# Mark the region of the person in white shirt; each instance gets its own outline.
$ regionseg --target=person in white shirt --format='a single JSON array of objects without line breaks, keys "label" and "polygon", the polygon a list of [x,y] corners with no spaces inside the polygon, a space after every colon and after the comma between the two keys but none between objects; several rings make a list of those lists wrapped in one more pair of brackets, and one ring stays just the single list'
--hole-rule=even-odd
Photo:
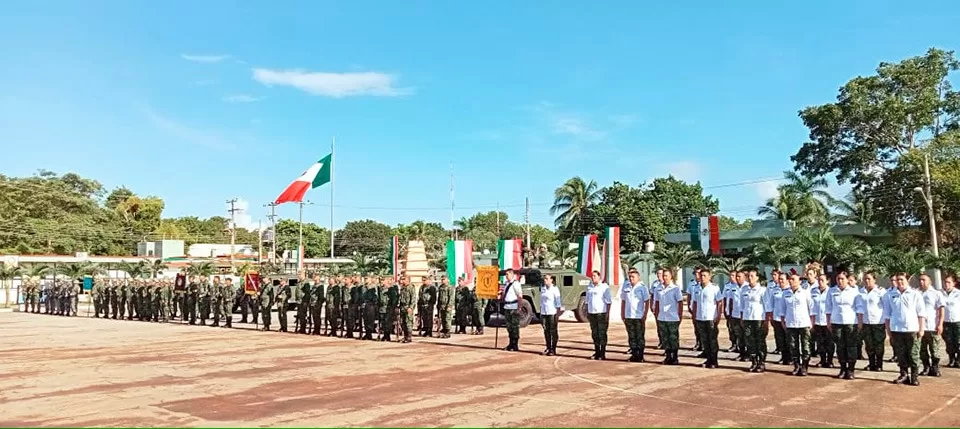
[{"label": "person in white shirt", "polygon": [[773,327],[776,349],[771,353],[782,355],[778,362],[782,365],[787,365],[791,363],[792,358],[789,354],[788,341],[785,328],[782,322],[782,313],[780,313],[778,304],[782,299],[782,295],[789,287],[788,274],[784,272],[780,272],[777,277],[773,288],[768,290],[773,308],[770,321]]},{"label": "person in white shirt", "polygon": [[[660,292],[663,288],[663,269],[657,269],[656,274],[657,279],[653,282],[650,289],[651,295],[651,308],[653,309],[655,320],[658,317],[656,303]],[[663,349],[663,336],[659,324],[657,324],[657,330],[658,342],[657,349]]]},{"label": "person in white shirt", "polygon": [[785,354],[792,356],[794,368],[792,374],[798,376],[806,376],[808,372],[810,355],[809,346],[810,328],[814,321],[813,302],[808,290],[801,288],[799,274],[792,273],[787,281],[789,288],[783,291],[776,305],[780,307],[777,312],[786,331],[787,338]]},{"label": "person in white shirt", "polygon": [[546,356],[554,356],[556,353],[556,349],[558,341],[558,319],[564,310],[561,295],[559,290],[554,284],[554,276],[548,274],[543,277],[544,284],[541,290],[540,299],[540,318],[543,329],[546,348],[542,354]]},{"label": "person in white shirt", "polygon": [[857,308],[859,293],[856,289],[848,286],[847,273],[842,270],[837,277],[837,289],[829,291],[826,303],[826,309],[828,328],[831,330],[837,351],[837,358],[840,365],[840,371],[836,377],[851,381],[854,377],[858,339],[856,334],[857,314],[862,314],[862,309]]},{"label": "person in white shirt", "polygon": [[739,349],[738,361],[744,362],[750,359],[747,347],[742,320],[742,305],[741,298],[743,290],[749,287],[747,280],[747,270],[737,272],[735,283],[737,287],[735,292],[735,296],[733,302],[734,307],[731,316],[736,322],[735,331],[737,336]]},{"label": "person in white shirt", "polygon": [[680,287],[673,283],[673,269],[664,269],[663,274],[664,283],[663,289],[658,292],[654,308],[657,315],[657,323],[661,333],[663,334],[662,339],[665,352],[665,358],[662,364],[671,365],[678,365],[679,335],[679,327],[682,320],[683,308],[683,295]]},{"label": "person in white shirt", "polygon": [[759,277],[757,269],[749,269],[748,274],[748,286],[744,287],[741,293],[741,316],[744,332],[745,340],[752,363],[749,372],[761,373],[765,371],[765,362],[767,349],[766,342],[768,330],[768,321],[767,314],[772,308],[766,292],[766,287],[759,283]]},{"label": "person in white shirt", "polygon": [[[858,279],[856,275],[850,272],[847,277],[848,287],[856,289],[860,295],[864,295],[866,292],[864,284],[858,284]],[[864,355],[864,337],[858,329],[857,352],[857,360],[865,360],[866,358]]]},{"label": "person in white shirt", "polygon": [[695,328],[699,332],[704,356],[707,360],[700,365],[704,368],[718,368],[718,355],[719,351],[718,338],[718,328],[720,317],[723,312],[724,305],[722,292],[718,286],[712,283],[712,274],[708,268],[702,268],[699,273],[701,284],[695,290],[695,294],[691,295],[691,313],[694,317]]},{"label": "person in white shirt", "polygon": [[897,288],[889,290],[885,295],[884,308],[884,321],[890,337],[890,341],[897,356],[897,362],[900,369],[900,376],[893,382],[897,384],[908,384],[914,386],[919,386],[918,374],[919,358],[919,348],[917,344],[924,331],[924,305],[921,293],[908,286],[906,273],[897,273],[895,277]]},{"label": "person in white shirt", "polygon": [[941,357],[940,352],[941,340],[940,336],[943,332],[944,304],[942,293],[932,287],[930,278],[925,274],[921,274],[919,280],[924,303],[924,316],[925,320],[924,333],[921,339],[920,350],[920,358],[924,368],[919,374],[938,377],[941,375],[939,365]]},{"label": "person in white shirt", "polygon": [[831,288],[828,287],[829,281],[826,275],[821,273],[817,277],[817,289],[811,289],[811,294],[814,304],[814,312],[815,319],[811,337],[812,336],[817,345],[818,355],[820,359],[817,366],[821,368],[834,368],[833,362],[835,353],[835,346],[827,323],[826,310],[826,302]]},{"label": "person in white shirt", "polygon": [[609,322],[609,313],[612,300],[611,292],[609,286],[601,280],[601,276],[599,271],[593,271],[591,275],[591,283],[587,286],[585,299],[587,304],[588,319],[590,327],[595,353],[591,358],[597,360],[605,360],[605,353],[607,342],[607,334]]},{"label": "person in white shirt", "polygon": [[863,310],[859,326],[860,336],[863,340],[869,363],[866,370],[877,372],[882,371],[883,360],[886,338],[886,332],[883,322],[883,298],[884,292],[877,286],[876,275],[872,272],[866,272],[864,276],[864,287],[865,293],[861,294],[859,307]]},{"label": "person in white shirt", "polygon": [[[692,315],[693,313],[692,307],[693,297],[697,292],[698,294],[701,287],[701,276],[702,268],[696,268],[693,274],[693,278],[689,283],[686,292],[690,298],[688,301],[688,309]],[[701,339],[701,332],[696,329],[694,330],[695,336],[695,344],[692,350],[699,351],[703,351]],[[697,357],[704,357],[704,353],[700,353]]]},{"label": "person in white shirt", "polygon": [[949,274],[945,277],[943,290],[944,296],[944,310],[943,337],[949,361],[947,367],[954,368],[960,368],[960,289],[956,289],[957,279],[956,274]]},{"label": "person in white shirt", "polygon": [[629,362],[644,362],[645,334],[645,325],[650,303],[650,294],[647,288],[640,280],[640,273],[635,269],[629,269],[628,278],[620,289],[621,309],[621,318],[624,322],[627,333],[630,356]]},{"label": "person in white shirt", "polygon": [[519,351],[519,335],[520,331],[519,310],[519,302],[523,299],[522,292],[522,288],[517,278],[516,274],[512,269],[508,269],[505,274],[507,283],[503,291],[502,303],[509,341],[508,346],[503,349],[507,351]]},{"label": "person in white shirt", "polygon": [[722,290],[724,309],[724,317],[731,345],[726,351],[731,352],[739,351],[739,343],[736,328],[739,324],[739,318],[731,317],[735,307],[734,301],[737,297],[737,292],[740,286],[736,282],[737,271],[731,271],[729,274],[729,279],[724,285]]},{"label": "person in white shirt", "polygon": [[[808,268],[806,271],[806,278],[802,281],[801,287],[808,291],[813,299],[815,299],[819,289],[818,277],[819,271],[814,268]],[[810,343],[810,350],[811,356],[819,356],[819,351],[813,330],[811,330]]]}]

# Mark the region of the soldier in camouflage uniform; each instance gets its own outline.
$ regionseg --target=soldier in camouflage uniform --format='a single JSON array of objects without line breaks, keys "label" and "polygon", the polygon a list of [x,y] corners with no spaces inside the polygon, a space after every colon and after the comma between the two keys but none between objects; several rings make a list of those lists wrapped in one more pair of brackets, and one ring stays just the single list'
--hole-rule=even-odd
[{"label": "soldier in camouflage uniform", "polygon": [[171,280],[165,279],[160,288],[161,306],[163,314],[162,319],[163,322],[168,322],[173,319],[175,305],[173,287]]},{"label": "soldier in camouflage uniform", "polygon": [[487,303],[487,299],[484,299],[477,296],[475,287],[470,288],[470,300],[473,304],[471,314],[472,323],[474,328],[474,335],[484,335],[485,314]]},{"label": "soldier in camouflage uniform", "polygon": [[259,293],[259,303],[260,305],[264,331],[269,331],[271,323],[271,310],[274,303],[275,288],[280,285],[280,281],[276,279],[272,280],[272,282],[268,279],[267,281],[263,286]]},{"label": "soldier in camouflage uniform", "polygon": [[417,295],[415,290],[415,286],[411,285],[408,277],[401,280],[402,285],[400,289],[399,298],[399,305],[403,335],[402,343],[408,343],[412,342],[412,333],[414,321],[414,311],[417,300]]},{"label": "soldier in camouflage uniform", "polygon": [[197,317],[197,307],[199,299],[200,287],[199,283],[197,280],[196,276],[191,276],[188,281],[186,290],[184,297],[183,319],[188,320],[190,325],[195,325]]},{"label": "soldier in camouflage uniform", "polygon": [[69,291],[69,297],[68,299],[69,309],[68,316],[77,316],[78,312],[79,300],[79,296],[81,292],[82,288],[81,280],[75,280],[72,286]]},{"label": "soldier in camouflage uniform", "polygon": [[321,279],[321,276],[315,274],[313,278],[313,286],[311,302],[311,315],[313,323],[312,335],[321,335],[323,326],[322,313],[325,305],[327,289],[327,279],[325,278]]},{"label": "soldier in camouflage uniform", "polygon": [[223,307],[223,300],[225,299],[222,295],[223,286],[219,276],[214,276],[213,283],[210,287],[210,307],[213,319],[212,327],[220,327],[221,310]]},{"label": "soldier in camouflage uniform", "polygon": [[426,312],[426,295],[427,283],[424,278],[419,289],[415,289],[417,298],[416,305],[416,320],[417,336],[424,336],[427,329]]},{"label": "soldier in camouflage uniform", "polygon": [[455,307],[456,311],[455,322],[457,326],[455,333],[460,334],[466,334],[466,328],[472,306],[470,295],[470,289],[467,287],[465,278],[457,279],[457,286],[455,290]]},{"label": "soldier in camouflage uniform", "polygon": [[220,314],[224,318],[225,328],[232,328],[232,322],[233,314],[232,314],[234,298],[237,292],[237,290],[233,283],[233,279],[231,277],[227,277],[221,289],[221,294],[220,305],[221,303]]},{"label": "soldier in camouflage uniform", "polygon": [[44,313],[49,315],[53,315],[53,308],[55,299],[53,298],[56,285],[56,282],[48,282],[42,287],[42,292],[44,308]]},{"label": "soldier in camouflage uniform", "polygon": [[423,321],[425,329],[424,336],[427,337],[432,337],[435,323],[435,316],[437,307],[438,297],[437,293],[438,288],[435,280],[428,282],[426,278],[424,278],[422,287],[423,291],[421,295],[424,297],[424,308]]},{"label": "soldier in camouflage uniform", "polygon": [[306,280],[302,272],[300,275],[300,286],[298,289],[296,294],[299,299],[299,303],[297,307],[296,321],[297,327],[296,332],[302,334],[307,334],[308,332],[309,318],[310,320],[313,294],[313,287],[310,281]]},{"label": "soldier in camouflage uniform", "polygon": [[345,297],[346,299],[347,310],[346,321],[346,334],[343,338],[354,338],[354,333],[357,328],[357,323],[356,323],[359,312],[359,307],[362,296],[358,295],[360,291],[359,286],[352,278],[348,280],[347,292]]},{"label": "soldier in camouflage uniform", "polygon": [[440,338],[450,338],[450,328],[452,324],[454,309],[455,291],[450,285],[448,277],[443,277],[441,284],[437,289],[436,295],[437,297],[437,307],[439,312],[440,328]]},{"label": "soldier in camouflage uniform", "polygon": [[211,286],[207,278],[205,277],[200,279],[198,290],[199,301],[198,302],[198,310],[201,326],[206,326],[206,320],[210,317],[211,307]]},{"label": "soldier in camouflage uniform", "polygon": [[126,310],[127,320],[133,320],[136,311],[135,282],[134,280],[125,280],[126,290],[125,288],[127,312]]},{"label": "soldier in camouflage uniform", "polygon": [[40,285],[38,277],[35,277],[30,279],[25,301],[25,312],[29,312],[35,314],[39,312],[39,305]]},{"label": "soldier in camouflage uniform", "polygon": [[340,287],[341,278],[337,277],[330,285],[327,289],[326,304],[325,312],[326,312],[325,322],[328,328],[327,335],[331,337],[336,337],[338,334],[340,319],[341,297],[341,285]]},{"label": "soldier in camouflage uniform", "polygon": [[98,283],[102,283],[103,287],[101,295],[101,308],[103,311],[103,318],[110,318],[114,316],[116,312],[114,310],[116,303],[116,284],[114,280],[106,278],[95,279],[94,280],[94,284]]},{"label": "soldier in camouflage uniform", "polygon": [[104,280],[98,276],[94,280],[91,290],[91,298],[93,302],[94,312],[94,317],[98,319],[103,311],[104,301],[103,297],[105,292],[104,289]]},{"label": "soldier in camouflage uniform", "polygon": [[276,295],[276,305],[278,314],[278,318],[280,326],[279,332],[288,332],[287,327],[287,311],[289,299],[293,293],[289,283],[280,286]]},{"label": "soldier in camouflage uniform", "polygon": [[378,288],[373,281],[369,281],[364,291],[363,300],[363,309],[365,334],[363,339],[368,340],[374,340],[373,336],[376,331],[376,324],[379,313],[379,303],[380,299],[378,291]]},{"label": "soldier in camouflage uniform", "polygon": [[165,313],[166,309],[164,305],[163,294],[162,290],[164,283],[162,280],[155,280],[153,286],[153,322],[159,322],[166,319],[166,315]]},{"label": "soldier in camouflage uniform", "polygon": [[121,296],[122,280],[118,279],[112,279],[111,282],[111,297],[110,299],[112,316],[111,317],[116,320],[122,318],[121,314],[122,312]]},{"label": "soldier in camouflage uniform", "polygon": [[377,300],[378,320],[380,331],[379,341],[390,341],[390,335],[393,329],[392,317],[388,317],[388,314],[392,316],[393,310],[390,306],[388,291],[389,293],[390,288],[388,279],[381,279],[380,283],[376,288]]},{"label": "soldier in camouflage uniform", "polygon": [[61,290],[61,300],[60,304],[61,308],[60,313],[61,316],[70,316],[72,313],[72,305],[73,301],[72,296],[74,281],[76,281],[71,279],[64,281]]}]

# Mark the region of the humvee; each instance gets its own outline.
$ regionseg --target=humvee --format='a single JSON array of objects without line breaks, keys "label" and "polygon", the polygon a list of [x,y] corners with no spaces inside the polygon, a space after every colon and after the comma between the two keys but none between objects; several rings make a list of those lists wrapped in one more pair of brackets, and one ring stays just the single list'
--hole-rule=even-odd
[{"label": "humvee", "polygon": [[[520,327],[527,327],[535,317],[539,321],[540,309],[540,291],[543,284],[543,276],[547,274],[553,275],[555,279],[555,286],[559,288],[563,306],[568,311],[573,311],[577,322],[585,322],[587,318],[587,313],[585,297],[585,291],[591,280],[575,271],[569,270],[523,268],[516,271],[522,284],[523,300],[519,303]],[[500,300],[489,300],[484,316],[486,324],[490,323],[492,316],[499,314],[500,310]],[[500,285],[500,295],[502,296],[504,285]]]}]

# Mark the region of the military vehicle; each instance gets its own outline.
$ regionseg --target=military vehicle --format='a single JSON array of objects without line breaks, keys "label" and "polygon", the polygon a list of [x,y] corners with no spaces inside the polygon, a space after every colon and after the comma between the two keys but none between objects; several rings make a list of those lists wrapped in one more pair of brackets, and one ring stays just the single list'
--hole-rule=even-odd
[{"label": "military vehicle", "polygon": [[[577,272],[570,270],[540,269],[534,268],[523,268],[517,271],[523,292],[523,299],[520,303],[519,307],[521,327],[527,327],[535,318],[539,321],[540,309],[540,293],[543,283],[543,276],[549,274],[555,277],[555,286],[560,289],[563,307],[568,311],[573,311],[577,322],[585,322],[587,318],[587,313],[585,297],[585,291],[591,280]],[[488,326],[495,315],[500,315],[500,300],[489,300],[484,316]],[[504,285],[500,286],[500,295],[502,296]]]}]

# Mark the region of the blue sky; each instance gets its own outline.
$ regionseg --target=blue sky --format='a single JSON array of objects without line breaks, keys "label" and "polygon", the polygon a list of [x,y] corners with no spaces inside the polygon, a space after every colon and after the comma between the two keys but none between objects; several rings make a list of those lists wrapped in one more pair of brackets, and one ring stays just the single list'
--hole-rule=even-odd
[{"label": "blue sky", "polygon": [[[807,134],[796,114],[803,106],[833,101],[838,87],[855,75],[871,73],[878,63],[920,54],[932,46],[955,50],[960,44],[960,4],[943,1],[908,7],[893,1],[738,2],[734,5],[664,2],[390,2],[118,1],[4,1],[0,18],[0,141],[5,175],[28,175],[40,168],[76,173],[166,199],[166,216],[226,214],[225,199],[240,197],[249,210],[242,222],[255,224],[271,201],[312,162],[329,153],[331,135],[337,138],[335,169],[337,226],[350,219],[371,218],[392,224],[423,218],[449,224],[449,168],[455,165],[458,217],[501,205],[513,219],[522,218],[524,197],[531,198],[533,222],[548,224],[552,189],[576,174],[606,185],[616,180],[633,184],[670,173],[711,186],[779,176]],[[776,181],[711,189],[721,202],[721,214],[747,218],[773,189]],[[305,220],[329,224],[329,191],[318,188],[307,195],[316,204],[306,210]],[[282,217],[296,217],[295,205],[277,209]]]}]

